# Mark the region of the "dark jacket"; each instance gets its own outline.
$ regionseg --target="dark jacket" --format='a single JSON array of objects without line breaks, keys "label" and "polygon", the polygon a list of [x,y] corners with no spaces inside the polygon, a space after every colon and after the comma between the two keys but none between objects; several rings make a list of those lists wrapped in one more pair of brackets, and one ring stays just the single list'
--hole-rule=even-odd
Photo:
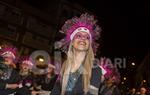
[{"label": "dark jacket", "polygon": [[28,74],[30,75],[22,76],[20,74],[20,79],[21,77],[20,82],[21,83],[23,87],[16,89],[16,93],[18,93],[15,95],[31,95],[31,93],[30,88],[33,87],[34,79],[33,75],[32,74]]},{"label": "dark jacket", "polygon": [[58,75],[55,75],[51,78],[50,79],[46,77],[48,76],[45,75],[43,75],[39,77],[37,81],[36,80],[37,85],[41,85],[41,89],[47,91],[52,91],[53,88],[57,79]]},{"label": "dark jacket", "polygon": [[111,85],[113,86],[108,87],[103,83],[102,83],[99,88],[99,92],[98,95],[121,95],[119,90],[117,86],[115,85]]},{"label": "dark jacket", "polygon": [[10,73],[10,77],[8,78],[3,75],[0,76],[0,94],[2,95],[6,95],[16,92],[16,89],[6,89],[6,84],[12,84],[19,83],[20,82],[20,78],[18,72],[17,71],[13,69],[9,69]]}]

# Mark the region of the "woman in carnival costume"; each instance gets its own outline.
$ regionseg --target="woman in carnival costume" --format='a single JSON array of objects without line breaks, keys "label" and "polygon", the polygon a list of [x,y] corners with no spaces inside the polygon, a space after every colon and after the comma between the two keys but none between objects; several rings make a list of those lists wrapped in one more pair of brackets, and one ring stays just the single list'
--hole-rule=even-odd
[{"label": "woman in carnival costume", "polygon": [[3,95],[7,95],[12,94],[12,95],[16,93],[16,92],[19,87],[19,80],[20,82],[19,73],[15,70],[16,66],[15,63],[16,55],[16,51],[17,49],[11,46],[12,47],[5,47],[1,49],[1,53],[0,54],[4,59],[4,63],[7,67],[7,71],[6,69],[5,71],[0,77],[0,94]]},{"label": "woman in carnival costume", "polygon": [[[66,37],[59,42],[56,43],[57,47],[57,48],[61,48],[63,51],[67,53],[67,58],[65,62],[63,64],[61,72],[58,80],[57,80],[53,90],[51,94],[54,95],[97,95],[98,93],[98,85],[96,85],[100,83],[101,71],[101,69],[100,68],[96,70],[93,69],[94,53],[96,53],[96,49],[98,48],[98,44],[95,41],[100,37],[101,29],[96,23],[97,22],[94,18],[94,16],[90,15],[86,13],[87,14],[83,14],[79,17],[75,17],[71,19],[66,21],[62,28],[62,32],[66,34]],[[92,78],[93,79],[99,80],[96,84],[91,82],[93,82]],[[93,78],[92,77],[93,75],[91,74],[96,74],[95,76],[97,77]]]},{"label": "woman in carnival costume", "polygon": [[109,62],[107,62],[107,58],[103,58],[103,60],[101,60],[100,66],[103,72],[106,72],[103,74],[103,78],[104,78],[102,82],[99,87],[99,94],[97,95],[121,95],[121,94],[118,88],[118,85],[120,81],[120,74],[117,68],[118,67]]},{"label": "woman in carnival costume", "polygon": [[32,72],[33,63],[31,62],[29,57],[27,56],[22,56],[20,59],[20,69],[19,74],[21,79],[20,83],[20,87],[21,87],[23,88],[19,91],[17,92],[20,93],[26,93],[26,95],[31,94],[31,89],[32,91],[31,87],[32,89],[34,82],[34,76]]}]

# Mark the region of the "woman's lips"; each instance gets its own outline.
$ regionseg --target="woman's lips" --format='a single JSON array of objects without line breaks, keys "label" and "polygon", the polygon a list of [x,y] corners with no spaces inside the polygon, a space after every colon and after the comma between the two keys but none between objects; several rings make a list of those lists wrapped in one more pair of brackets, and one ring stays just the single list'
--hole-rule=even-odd
[{"label": "woman's lips", "polygon": [[85,42],[81,41],[80,40],[79,45],[81,45],[85,46],[87,44]]}]

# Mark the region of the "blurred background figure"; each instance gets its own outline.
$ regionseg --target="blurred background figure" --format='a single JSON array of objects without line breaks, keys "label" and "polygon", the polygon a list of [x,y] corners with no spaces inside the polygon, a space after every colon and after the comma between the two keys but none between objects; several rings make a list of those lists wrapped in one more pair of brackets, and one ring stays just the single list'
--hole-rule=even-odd
[{"label": "blurred background figure", "polygon": [[105,71],[104,77],[104,81],[100,84],[99,91],[98,95],[121,95],[119,89],[118,90],[118,85],[120,81],[120,75],[117,69],[118,68],[112,65],[114,64],[101,64],[101,65],[106,72]]},{"label": "blurred background figure", "polygon": [[2,95],[6,95],[10,94],[14,95],[19,87],[19,80],[20,82],[19,74],[15,69],[16,67],[15,62],[17,49],[13,47],[5,47],[4,49],[3,47],[0,53],[0,55],[4,58],[4,62],[3,62],[7,68],[5,68],[5,70],[0,76],[0,94]]},{"label": "blurred background figure", "polygon": [[32,86],[33,88],[34,78],[34,77],[31,70],[32,70],[33,64],[29,59],[29,57],[25,56],[23,56],[20,61],[21,61],[20,65],[20,69],[19,74],[21,78],[20,85],[22,88],[22,90],[19,90],[18,94],[19,92],[22,93],[27,93],[25,94],[30,93],[30,90]]},{"label": "blurred background figure", "polygon": [[102,83],[99,89],[99,95],[121,95],[119,90],[117,86],[114,81],[115,77],[114,79],[114,76],[110,78],[105,80],[103,83],[103,85]]},{"label": "blurred background figure", "polygon": [[130,90],[129,91],[127,94],[128,95],[136,95],[137,93],[136,94],[136,90],[137,89],[133,88]]},{"label": "blurred background figure", "polygon": [[145,87],[141,87],[140,90],[140,95],[149,95],[147,93],[147,89]]},{"label": "blurred background figure", "polygon": [[54,86],[55,82],[57,79],[58,75],[56,73],[55,75],[54,69],[55,71],[55,66],[53,64],[49,63],[47,69],[46,70],[46,74],[39,76],[39,78],[36,78],[36,86],[39,86],[39,91],[32,91],[32,95],[38,95],[36,94],[41,95],[50,95],[51,92]]}]

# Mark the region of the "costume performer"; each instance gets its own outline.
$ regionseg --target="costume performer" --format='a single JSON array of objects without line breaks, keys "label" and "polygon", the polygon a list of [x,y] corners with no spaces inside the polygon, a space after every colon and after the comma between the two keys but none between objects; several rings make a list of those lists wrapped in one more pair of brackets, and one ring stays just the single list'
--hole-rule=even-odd
[{"label": "costume performer", "polygon": [[15,69],[16,65],[15,67],[16,52],[16,48],[12,47],[4,47],[3,49],[2,47],[1,54],[1,55],[4,59],[4,63],[7,67],[7,68],[4,73],[0,75],[0,94],[3,95],[7,95],[12,94],[12,95],[16,93],[17,89],[18,87],[19,89],[19,85],[18,85],[20,80],[19,75],[19,74]]},{"label": "costume performer", "polygon": [[121,95],[121,94],[118,88],[118,85],[120,81],[120,75],[118,71],[117,67],[116,67],[111,63],[109,63],[105,62],[105,58],[107,60],[105,57],[102,63],[101,61],[101,66],[103,70],[104,68],[105,72],[104,77],[104,81],[100,84],[99,89],[99,94],[97,95]]},{"label": "costume performer", "polygon": [[[57,80],[53,90],[51,94],[54,95],[90,95],[94,93],[96,93],[93,95],[97,95],[98,93],[98,89],[100,81],[101,73],[101,69],[99,68],[91,68],[93,67],[94,55],[94,51],[97,49],[98,45],[95,41],[100,37],[101,28],[97,25],[96,24],[96,20],[94,20],[94,16],[90,15],[86,13],[87,14],[83,14],[79,17],[75,17],[65,22],[65,23],[62,28],[62,33],[63,31],[66,35],[66,38],[57,43],[58,47],[60,46],[62,50],[66,52],[67,54],[67,58],[65,62],[63,64],[60,76],[58,80]],[[94,84],[94,80],[98,82],[96,82]],[[94,79],[93,77],[94,75]]]},{"label": "costume performer", "polygon": [[28,56],[22,56],[20,59],[20,70],[19,74],[21,78],[20,85],[22,88],[19,92],[18,90],[18,93],[31,93],[32,88],[31,90],[32,86],[33,88],[34,80],[34,75],[32,74],[32,70],[33,64],[30,60]]}]

